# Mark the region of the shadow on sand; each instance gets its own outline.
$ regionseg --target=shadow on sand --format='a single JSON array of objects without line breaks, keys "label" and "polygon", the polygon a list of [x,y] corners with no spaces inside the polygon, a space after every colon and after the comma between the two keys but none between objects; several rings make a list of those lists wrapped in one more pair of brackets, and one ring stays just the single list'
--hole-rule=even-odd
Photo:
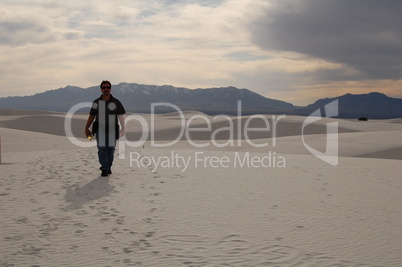
[{"label": "shadow on sand", "polygon": [[77,209],[81,208],[83,204],[87,203],[87,202],[103,198],[109,195],[115,187],[109,184],[109,177],[101,177],[101,176],[97,178],[82,186],[71,186],[67,188],[66,193],[64,198],[68,204],[63,210],[69,211],[67,210]]}]

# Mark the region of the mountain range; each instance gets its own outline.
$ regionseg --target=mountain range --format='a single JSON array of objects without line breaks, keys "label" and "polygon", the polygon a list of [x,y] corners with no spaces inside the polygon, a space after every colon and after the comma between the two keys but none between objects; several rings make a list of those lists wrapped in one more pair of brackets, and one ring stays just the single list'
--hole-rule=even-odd
[{"label": "mountain range", "polygon": [[[145,85],[134,83],[121,83],[113,86],[112,94],[122,102],[127,112],[150,113],[152,103],[168,103],[176,105],[182,110],[196,110],[210,115],[219,114],[236,115],[239,99],[241,103],[241,115],[256,114],[283,114],[308,116],[315,111],[322,108],[327,104],[335,100],[339,100],[339,118],[353,118],[366,117],[370,119],[385,119],[402,117],[402,99],[389,97],[381,93],[373,93],[356,95],[348,94],[339,97],[319,99],[314,103],[301,108],[283,101],[267,98],[247,89],[240,89],[233,87],[210,88],[204,89],[190,89],[168,85],[159,86],[155,85]],[[83,88],[71,86],[48,91],[29,96],[0,97],[0,109],[43,110],[65,112],[78,103],[91,102],[101,94],[98,86]],[[175,111],[166,106],[155,110],[161,113]]]}]

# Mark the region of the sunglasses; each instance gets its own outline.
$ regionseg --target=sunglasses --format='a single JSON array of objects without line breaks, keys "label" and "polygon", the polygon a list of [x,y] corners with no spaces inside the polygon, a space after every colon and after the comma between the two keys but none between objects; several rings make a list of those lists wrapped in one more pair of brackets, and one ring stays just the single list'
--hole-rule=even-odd
[{"label": "sunglasses", "polygon": [[105,87],[100,88],[103,90],[106,89],[111,89],[111,87],[109,86]]}]

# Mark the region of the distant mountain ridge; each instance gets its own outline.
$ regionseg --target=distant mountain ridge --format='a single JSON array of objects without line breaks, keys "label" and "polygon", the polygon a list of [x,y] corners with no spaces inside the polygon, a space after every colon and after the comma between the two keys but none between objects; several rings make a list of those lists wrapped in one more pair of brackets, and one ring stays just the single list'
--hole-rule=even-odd
[{"label": "distant mountain ridge", "polygon": [[322,108],[327,104],[335,100],[338,100],[338,107],[339,115],[336,117],[345,118],[354,118],[365,117],[371,119],[379,119],[402,118],[402,99],[389,97],[384,94],[376,92],[366,94],[356,94],[354,95],[349,93],[335,98],[326,98],[317,100],[316,102],[305,107],[295,109],[290,113],[297,115],[302,115],[307,116],[318,109]]},{"label": "distant mountain ridge", "polygon": [[[134,83],[121,83],[113,86],[111,94],[120,99],[128,112],[150,113],[152,103],[168,103],[176,105],[182,110],[194,110],[210,114],[219,114],[236,115],[238,102],[241,101],[241,111],[243,115],[252,114],[287,114],[307,116],[331,102],[337,99],[339,100],[339,118],[351,118],[366,117],[370,119],[402,118],[402,99],[389,97],[381,93],[374,93],[355,95],[349,93],[339,97],[319,99],[314,103],[304,107],[297,107],[290,103],[278,100],[267,98],[247,89],[239,89],[235,87],[229,87],[198,89],[190,89],[168,85],[159,86],[155,85],[146,85]],[[66,87],[48,91],[29,96],[6,97],[0,98],[0,109],[44,110],[62,112],[66,112],[76,104],[84,102],[91,102],[101,94],[99,86],[84,88],[73,86]],[[174,111],[172,109],[164,108],[156,110],[161,113]]]},{"label": "distant mountain ridge", "polygon": [[[268,113],[279,113],[294,109],[292,104],[277,100],[266,98],[247,89],[238,89],[234,87],[230,87],[199,89],[190,89],[166,85],[162,86],[150,85],[145,85],[134,83],[121,83],[112,86],[112,95],[119,99],[123,104],[128,112],[139,112],[146,113],[150,112],[152,103],[157,103],[161,102],[174,104],[182,110],[195,110],[210,114],[237,114],[237,105],[238,100],[242,100],[242,110],[243,114]],[[30,96],[0,98],[0,108],[26,109],[37,110],[37,109],[63,112],[67,112],[73,106],[81,102],[91,102],[101,95],[99,86],[95,86],[84,89],[76,86],[66,86],[66,87],[48,91]],[[163,110],[159,108],[159,112],[170,111],[174,111],[171,109]]]}]

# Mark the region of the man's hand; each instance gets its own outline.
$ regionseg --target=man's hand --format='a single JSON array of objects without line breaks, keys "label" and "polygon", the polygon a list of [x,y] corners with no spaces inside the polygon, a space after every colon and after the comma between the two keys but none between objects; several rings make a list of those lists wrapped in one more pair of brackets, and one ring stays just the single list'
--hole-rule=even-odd
[{"label": "man's hand", "polygon": [[87,137],[93,133],[89,130],[90,125],[93,123],[93,122],[95,118],[95,116],[93,115],[89,115],[85,128],[85,136]]},{"label": "man's hand", "polygon": [[124,129],[125,125],[124,117],[123,115],[119,115],[118,117],[121,127],[120,132],[119,136],[120,134],[120,137],[123,137],[125,134],[125,127]]},{"label": "man's hand", "polygon": [[85,130],[85,136],[87,137],[92,134],[90,130],[87,128]]}]

